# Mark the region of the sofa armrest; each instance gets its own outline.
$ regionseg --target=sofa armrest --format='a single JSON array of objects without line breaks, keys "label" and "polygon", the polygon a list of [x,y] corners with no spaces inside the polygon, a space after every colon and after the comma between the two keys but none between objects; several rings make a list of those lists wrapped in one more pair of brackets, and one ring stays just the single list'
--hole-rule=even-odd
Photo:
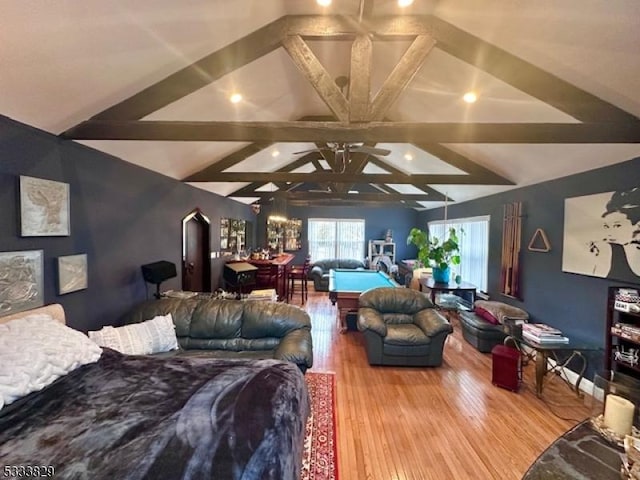
[{"label": "sofa armrest", "polygon": [[387,327],[381,314],[376,309],[365,307],[363,307],[358,310],[357,326],[360,331],[370,330],[383,337],[387,335]]},{"label": "sofa armrest", "polygon": [[322,267],[318,266],[313,266],[309,272],[308,274],[308,278],[311,279],[321,278],[324,272]]},{"label": "sofa armrest", "polygon": [[291,331],[282,338],[274,354],[274,358],[281,360],[289,361],[297,364],[303,371],[307,368],[311,368],[313,364],[313,353],[311,333],[309,329],[304,328]]},{"label": "sofa armrest", "polygon": [[442,333],[446,335],[453,332],[453,328],[446,318],[435,309],[429,308],[430,309],[425,309],[418,312],[414,315],[414,323],[429,337],[434,337]]}]

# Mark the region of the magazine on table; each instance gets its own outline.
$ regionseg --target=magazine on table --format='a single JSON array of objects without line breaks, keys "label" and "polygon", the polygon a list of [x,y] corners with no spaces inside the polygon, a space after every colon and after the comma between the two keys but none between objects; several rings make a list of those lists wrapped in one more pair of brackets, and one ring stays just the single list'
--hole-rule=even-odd
[{"label": "magazine on table", "polygon": [[558,336],[562,336],[562,331],[554,327],[541,323],[524,323],[523,326],[523,332],[527,332],[538,337]]},{"label": "magazine on table", "polygon": [[569,338],[561,335],[537,336],[528,332],[523,331],[523,338],[530,341],[543,345],[544,344],[564,344],[569,343]]}]

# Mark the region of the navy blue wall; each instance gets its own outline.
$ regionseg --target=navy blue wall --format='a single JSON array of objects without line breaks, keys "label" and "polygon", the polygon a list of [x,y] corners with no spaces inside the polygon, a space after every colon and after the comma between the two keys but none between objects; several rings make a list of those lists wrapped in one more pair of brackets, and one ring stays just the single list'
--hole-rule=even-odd
[{"label": "navy blue wall", "polygon": [[[566,198],[625,189],[640,186],[640,157],[620,164],[498,194],[472,201],[449,205],[448,218],[456,218],[483,215],[491,215],[488,288],[491,299],[513,304],[527,310],[534,320],[554,325],[571,336],[604,345],[607,298],[607,287],[611,285],[623,285],[625,282],[562,272],[562,260],[564,217],[564,202]],[[501,262],[503,205],[512,202],[522,202],[524,216],[522,224],[522,245],[520,257],[521,272],[522,302],[499,295],[500,268]],[[551,245],[551,252],[545,253],[528,251],[527,247],[537,228],[543,228]],[[443,219],[443,209],[435,209],[420,213],[420,224],[424,226],[428,220]],[[590,372],[595,368],[603,368],[602,356],[595,355],[590,366]]]},{"label": "navy blue wall", "polygon": [[[416,225],[418,218],[418,213],[415,209],[400,207],[395,208],[385,207],[357,207],[343,206],[321,207],[295,207],[289,206],[287,213],[290,218],[298,218],[303,220],[302,243],[302,249],[297,253],[296,262],[301,263],[308,252],[308,218],[365,219],[365,240],[384,239],[387,229],[391,229],[396,246],[396,261],[407,258],[415,258],[416,250],[414,246],[406,246],[406,240],[410,228]],[[266,247],[266,220],[269,214],[269,205],[260,212],[257,221],[258,229],[256,233],[257,247]],[[367,252],[365,246],[362,259],[366,258]]]},{"label": "navy blue wall", "polygon": [[[147,298],[147,286],[141,276],[140,265],[161,260],[175,262],[179,276],[162,284],[162,289],[181,289],[181,252],[182,236],[181,219],[198,206],[211,221],[211,247],[213,251],[219,250],[220,217],[256,220],[248,206],[190,186],[70,141],[64,141],[54,136],[0,116],[0,251],[44,250],[44,303],[61,303],[66,310],[69,325],[81,330],[95,329],[105,324],[115,324],[132,305]],[[19,220],[18,184],[20,174],[68,183],[71,197],[71,235],[67,237],[20,237]],[[60,296],[57,292],[56,258],[61,255],[88,253],[88,289]],[[212,264],[212,285],[215,289],[219,284],[223,259],[213,259]],[[148,285],[150,295],[156,287]]]}]

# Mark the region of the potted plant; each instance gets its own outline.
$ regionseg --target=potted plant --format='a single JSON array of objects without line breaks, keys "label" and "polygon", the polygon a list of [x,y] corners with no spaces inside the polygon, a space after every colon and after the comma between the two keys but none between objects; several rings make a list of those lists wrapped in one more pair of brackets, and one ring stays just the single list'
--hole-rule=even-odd
[{"label": "potted plant", "polygon": [[436,237],[430,238],[427,232],[417,228],[412,228],[407,239],[407,244],[414,244],[418,249],[418,260],[421,265],[425,267],[430,267],[433,269],[432,274],[433,278],[436,283],[448,283],[450,278],[450,265],[459,265],[460,261],[458,237],[455,228],[450,228],[448,238],[442,242]]}]

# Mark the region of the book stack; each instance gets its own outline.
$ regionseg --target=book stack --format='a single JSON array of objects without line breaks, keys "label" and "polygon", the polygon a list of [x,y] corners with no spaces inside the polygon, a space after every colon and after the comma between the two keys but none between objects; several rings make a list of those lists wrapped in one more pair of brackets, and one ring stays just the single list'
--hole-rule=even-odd
[{"label": "book stack", "polygon": [[564,344],[569,343],[569,338],[562,335],[562,332],[558,329],[542,323],[524,323],[522,326],[522,334],[524,339],[543,345],[544,344],[555,344],[559,343]]},{"label": "book stack", "polygon": [[620,323],[615,323],[611,328],[611,333],[620,337],[634,341],[640,343],[640,326],[634,324]]}]

